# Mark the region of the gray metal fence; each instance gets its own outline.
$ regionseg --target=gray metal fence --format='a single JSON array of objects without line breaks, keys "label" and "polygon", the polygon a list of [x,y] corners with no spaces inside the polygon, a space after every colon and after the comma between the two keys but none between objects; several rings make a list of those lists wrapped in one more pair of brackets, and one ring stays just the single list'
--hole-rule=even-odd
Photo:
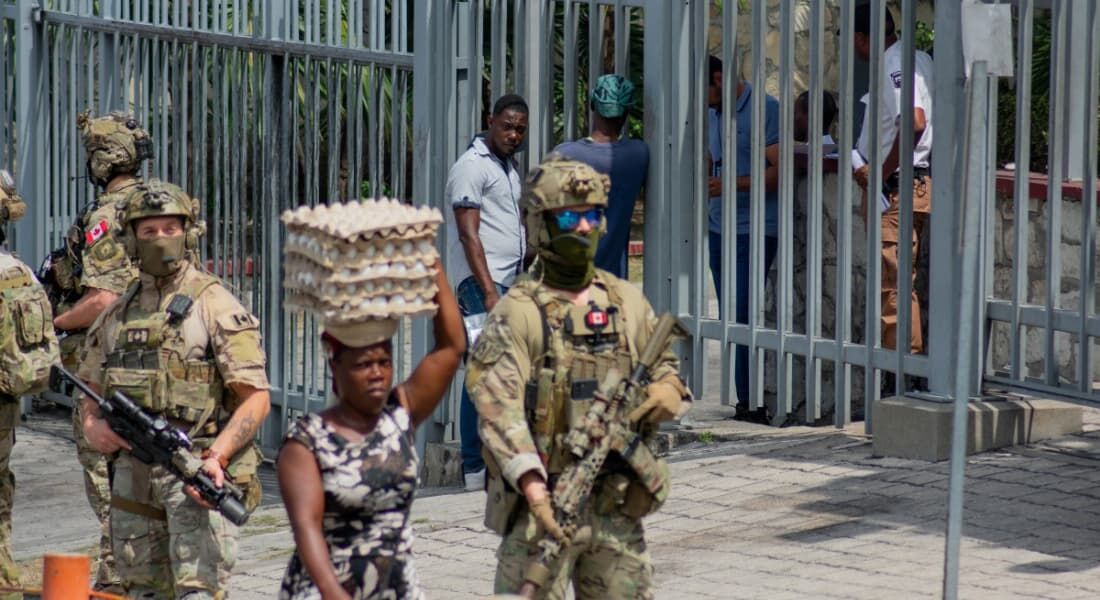
[{"label": "gray metal fence", "polygon": [[[4,95],[0,108],[14,119],[3,119],[3,134],[5,163],[12,162],[11,146],[17,139],[19,184],[33,204],[29,215],[19,226],[16,245],[24,256],[36,261],[55,245],[94,190],[84,178],[84,153],[74,124],[80,110],[132,110],[153,136],[156,154],[148,173],[178,183],[202,200],[208,231],[203,254],[209,268],[232,285],[249,308],[262,318],[275,413],[260,434],[265,448],[276,448],[289,417],[324,405],[327,389],[314,320],[283,311],[280,273],[282,238],[279,215],[286,208],[358,197],[387,196],[411,199],[412,105],[413,55],[410,48],[410,12],[407,3],[307,0],[230,3],[145,1],[121,2],[56,1],[39,8],[21,0],[14,8],[24,11],[3,23],[19,28],[17,51],[4,53],[5,69],[13,57],[19,62],[14,111],[11,94]],[[408,357],[403,354],[398,372],[407,372]],[[5,89],[12,90],[12,78],[4,77]],[[11,48],[10,34],[0,39]]]},{"label": "gray metal fence", "polygon": [[[279,212],[296,204],[383,194],[441,206],[447,169],[482,125],[491,100],[508,90],[523,94],[533,108],[524,164],[532,164],[557,143],[588,133],[587,86],[603,72],[618,72],[642,83],[643,101],[635,114],[652,153],[645,201],[644,288],[656,307],[680,314],[696,335],[685,349],[685,371],[698,395],[733,403],[734,348],[750,348],[750,402],[806,422],[848,423],[861,412],[870,430],[883,371],[926,378],[932,400],[952,399],[959,380],[976,396],[983,383],[1052,392],[1095,403],[1096,283],[1096,127],[1096,68],[1097,7],[1081,1],[1015,3],[1017,168],[1011,194],[996,195],[996,165],[988,148],[1004,118],[986,119],[985,135],[966,137],[961,8],[939,4],[935,16],[934,208],[930,222],[931,273],[927,354],[908,352],[909,303],[899,306],[899,351],[881,347],[878,213],[869,209],[864,226],[847,153],[839,153],[839,176],[794,172],[792,145],[780,143],[778,258],[771,273],[763,272],[763,94],[752,95],[751,221],[749,323],[737,323],[733,283],[740,258],[735,235],[725,235],[720,253],[725,285],[714,291],[708,272],[706,162],[707,56],[724,59],[722,99],[732,107],[738,75],[778,98],[780,140],[792,139],[794,97],[809,88],[811,131],[822,124],[821,90],[831,90],[839,100],[838,145],[850,149],[858,132],[862,91],[880,86],[884,11],[895,4],[903,56],[902,105],[911,97],[917,0],[875,1],[870,64],[857,60],[852,45],[854,3],[787,0],[712,3],[653,0],[479,0],[436,2],[286,0],[275,2],[59,1],[0,1],[0,164],[15,167],[33,210],[17,229],[16,246],[34,261],[53,245],[90,194],[73,120],[79,109],[131,109],[150,129],[158,146],[152,173],[181,183],[206,202],[208,265],[234,285],[263,320],[278,413],[264,432],[265,446],[274,446],[290,413],[318,408],[326,391],[313,322],[282,311]],[[960,241],[963,158],[981,155],[989,178],[981,190],[980,279],[973,368],[959,371]],[[1051,23],[1049,174],[1046,199],[1029,198],[1033,33],[1036,18]],[[722,126],[724,231],[734,231],[737,121],[725,118]],[[453,397],[437,414],[421,439],[452,439],[458,410]],[[426,323],[404,330],[405,362],[424,353],[430,341]],[[908,297],[910,246],[900,245],[900,297]],[[912,193],[902,186],[902,240],[911,228]],[[911,114],[903,110],[901,147],[912,148]],[[1064,179],[1078,179],[1079,201],[1063,198]],[[822,162],[822,145],[811,142],[806,153],[811,166]],[[987,144],[983,153],[963,153],[971,138]],[[995,115],[997,89],[984,95]],[[912,165],[902,151],[902,180]],[[881,158],[873,134],[871,164]]]}]

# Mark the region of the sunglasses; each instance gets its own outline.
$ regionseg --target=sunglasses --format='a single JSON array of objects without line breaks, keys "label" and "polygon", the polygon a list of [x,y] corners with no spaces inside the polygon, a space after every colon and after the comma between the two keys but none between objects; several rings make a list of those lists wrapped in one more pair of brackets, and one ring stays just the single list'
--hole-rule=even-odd
[{"label": "sunglasses", "polygon": [[604,208],[592,208],[583,211],[575,210],[565,210],[554,214],[558,228],[566,232],[574,231],[579,225],[583,217],[591,226],[598,226],[604,216]]}]

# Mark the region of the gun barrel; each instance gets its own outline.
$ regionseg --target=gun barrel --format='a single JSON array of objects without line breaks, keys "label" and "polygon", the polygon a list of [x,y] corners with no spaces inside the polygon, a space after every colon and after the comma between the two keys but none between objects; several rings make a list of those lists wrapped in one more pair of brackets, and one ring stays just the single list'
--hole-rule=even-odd
[{"label": "gun barrel", "polygon": [[686,337],[686,329],[675,316],[669,313],[664,313],[660,317],[648,343],[643,350],[638,366],[647,370],[654,366],[664,351],[670,337]]},{"label": "gun barrel", "polygon": [[77,387],[80,391],[90,398],[101,404],[103,403],[104,399],[81,379],[69,371],[59,364],[52,365],[53,370]]}]

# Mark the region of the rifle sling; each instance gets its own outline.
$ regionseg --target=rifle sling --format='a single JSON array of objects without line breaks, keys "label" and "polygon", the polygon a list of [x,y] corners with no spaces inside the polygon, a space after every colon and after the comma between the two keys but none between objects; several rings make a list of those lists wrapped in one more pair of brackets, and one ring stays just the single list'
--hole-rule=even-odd
[{"label": "rifle sling", "polygon": [[112,508],[116,508],[123,511],[150,519],[167,522],[167,515],[165,510],[124,498],[112,494],[110,504]]}]

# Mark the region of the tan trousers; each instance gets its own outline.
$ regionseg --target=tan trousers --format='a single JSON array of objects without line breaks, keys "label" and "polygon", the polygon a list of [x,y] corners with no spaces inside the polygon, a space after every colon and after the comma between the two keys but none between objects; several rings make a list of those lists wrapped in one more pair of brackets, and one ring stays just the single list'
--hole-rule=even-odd
[{"label": "tan trousers", "polygon": [[[899,252],[900,207],[900,194],[896,192],[889,195],[890,207],[881,216],[882,263],[881,274],[881,331],[883,348],[895,349],[897,344]],[[911,243],[910,288],[911,292],[910,351],[915,354],[923,351],[923,341],[921,331],[921,312],[915,287],[916,264],[919,241],[924,228],[928,225],[931,206],[932,179],[926,176],[913,182],[913,227]]]}]

